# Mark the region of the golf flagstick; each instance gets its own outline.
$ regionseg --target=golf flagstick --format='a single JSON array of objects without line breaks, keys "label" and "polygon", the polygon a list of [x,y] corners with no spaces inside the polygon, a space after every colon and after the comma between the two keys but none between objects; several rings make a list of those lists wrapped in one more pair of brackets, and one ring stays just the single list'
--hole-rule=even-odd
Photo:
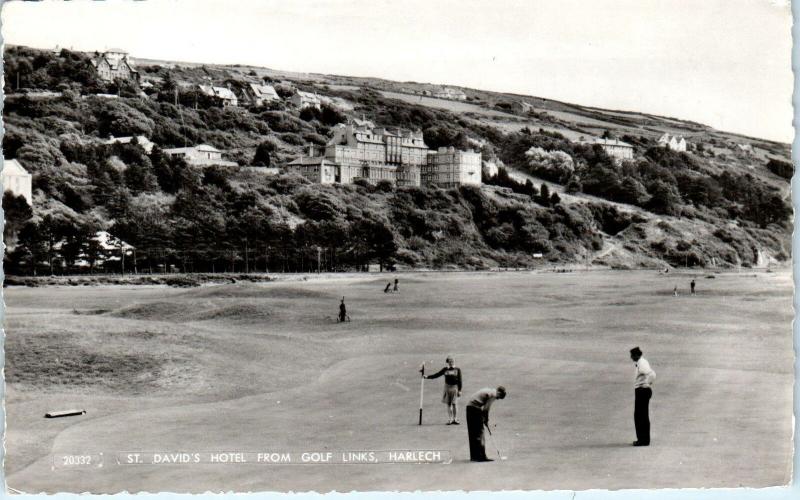
[{"label": "golf flagstick", "polygon": [[419,415],[419,425],[422,426],[423,403],[424,399],[424,382],[425,378],[424,369],[424,361],[420,368],[421,378],[420,398]]}]

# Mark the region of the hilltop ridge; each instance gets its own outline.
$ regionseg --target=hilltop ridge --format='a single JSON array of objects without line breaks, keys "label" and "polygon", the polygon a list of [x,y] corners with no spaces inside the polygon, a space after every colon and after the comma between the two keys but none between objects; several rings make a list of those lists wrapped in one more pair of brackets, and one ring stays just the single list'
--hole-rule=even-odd
[{"label": "hilltop ridge", "polygon": [[[4,156],[17,159],[33,174],[34,202],[30,214],[15,203],[9,213],[7,270],[24,274],[44,265],[73,270],[92,250],[91,231],[105,229],[137,248],[137,257],[147,269],[175,268],[186,271],[245,270],[355,269],[372,263],[413,268],[483,268],[576,263],[631,267],[726,267],[787,262],[790,258],[789,145],[767,140],[748,138],[687,121],[635,112],[604,110],[542,98],[448,86],[462,100],[435,98],[436,85],[344,76],[294,73],[247,66],[136,61],[140,81],[102,81],[89,67],[90,54],[8,46],[6,52]],[[484,158],[484,187],[449,189],[360,184],[326,186],[310,183],[285,168],[311,145],[325,145],[336,123],[365,118],[378,125],[421,130],[428,147],[477,148]],[[219,148],[231,166],[198,168],[164,155],[164,149],[203,143]],[[229,88],[243,104],[227,108],[197,93],[199,83]],[[282,98],[260,107],[249,105],[248,83],[268,83]],[[318,111],[298,108],[287,100],[297,90],[311,91],[331,100]],[[610,136],[630,145],[632,159],[613,158],[591,139]],[[144,136],[156,145],[148,154],[137,143],[109,143],[108,136]],[[672,151],[657,142],[664,135],[685,137],[688,151]],[[60,250],[42,241],[42,234],[54,234]]]}]

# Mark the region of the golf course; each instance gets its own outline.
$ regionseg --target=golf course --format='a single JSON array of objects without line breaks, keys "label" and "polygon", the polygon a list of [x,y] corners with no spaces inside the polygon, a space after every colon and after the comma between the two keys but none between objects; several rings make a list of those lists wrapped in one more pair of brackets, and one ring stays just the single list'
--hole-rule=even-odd
[{"label": "golf course", "polygon": [[[633,271],[401,273],[288,276],[266,283],[233,283],[186,288],[159,286],[59,286],[6,288],[6,482],[18,492],[118,492],[464,490],[592,489],[769,486],[785,484],[791,479],[793,362],[791,270],[734,273]],[[223,463],[119,464],[120,457],[139,452],[335,452],[347,450],[443,450],[451,457],[444,463],[311,464]],[[505,385],[508,396],[494,403],[491,412],[493,439],[486,444],[491,463],[470,463],[464,406],[475,391]],[[650,409],[652,440],[650,447],[633,447],[634,366],[628,349],[639,346],[657,374]],[[463,373],[463,394],[458,406],[460,426],[448,426],[441,378],[424,382],[423,426],[418,426],[421,363],[429,374],[442,368],[449,354]],[[92,456],[92,464],[63,465],[66,456]],[[78,416],[45,419],[46,412],[85,410]],[[351,322],[337,323],[336,316],[343,296]],[[398,293],[383,293],[385,285],[399,278]],[[697,295],[688,293],[691,279],[697,280]]]}]

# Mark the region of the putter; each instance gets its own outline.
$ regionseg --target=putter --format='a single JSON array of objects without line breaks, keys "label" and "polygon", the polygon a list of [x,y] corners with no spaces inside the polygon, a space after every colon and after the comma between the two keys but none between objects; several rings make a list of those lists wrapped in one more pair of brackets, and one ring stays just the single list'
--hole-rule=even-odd
[{"label": "putter", "polygon": [[491,438],[492,444],[495,449],[498,456],[500,460],[505,461],[508,457],[504,455],[502,455],[495,439],[490,428],[487,424],[486,427]]}]

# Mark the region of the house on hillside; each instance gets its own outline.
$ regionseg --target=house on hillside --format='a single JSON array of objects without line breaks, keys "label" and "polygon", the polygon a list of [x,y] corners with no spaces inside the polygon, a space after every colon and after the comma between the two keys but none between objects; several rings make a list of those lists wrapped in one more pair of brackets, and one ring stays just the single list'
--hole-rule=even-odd
[{"label": "house on hillside", "polygon": [[238,106],[238,99],[232,90],[226,87],[220,87],[209,85],[203,85],[201,84],[197,86],[201,93],[213,99],[223,107],[233,106],[234,107]]},{"label": "house on hillside", "polygon": [[112,81],[116,78],[138,82],[139,78],[139,72],[135,69],[133,61],[129,56],[127,52],[121,49],[111,49],[102,53],[96,52],[94,57],[90,60],[90,64],[96,71],[99,77],[106,81]]},{"label": "house on hillside", "polygon": [[433,94],[434,97],[442,99],[461,100],[466,100],[467,96],[464,92],[458,89],[451,88],[442,86],[439,90],[438,88]]},{"label": "house on hillside", "polygon": [[290,98],[290,102],[300,109],[303,109],[309,107],[314,107],[321,110],[321,102],[319,98],[316,94],[308,92],[297,90],[294,95]]},{"label": "house on hillside", "polygon": [[666,133],[659,138],[658,142],[659,146],[667,148],[674,151],[683,152],[687,151],[687,143],[684,137],[671,136]]},{"label": "house on hillside", "polygon": [[388,181],[399,186],[419,186],[426,183],[446,187],[451,187],[466,184],[481,185],[481,154],[456,150],[452,148],[436,151],[429,150],[420,130],[414,131],[400,128],[376,127],[367,120],[350,119],[350,123],[337,125],[333,129],[333,136],[320,153],[312,146],[308,156],[299,158],[287,165],[287,170],[298,172],[314,182],[348,184],[359,178],[372,183]]},{"label": "house on hillside", "polygon": [[619,159],[633,159],[633,146],[618,139],[611,139],[595,138],[593,139],[580,141],[580,143],[592,145],[596,144],[601,146],[604,151],[611,157]]},{"label": "house on hillside", "polygon": [[221,159],[223,152],[212,146],[205,144],[195,146],[179,148],[165,149],[164,153],[170,157],[176,157],[183,158],[188,165],[197,166],[239,166],[236,162],[229,161]]},{"label": "house on hillside", "polygon": [[26,171],[18,161],[14,159],[4,159],[0,173],[0,183],[4,192],[8,191],[17,196],[23,196],[32,207],[32,175]]},{"label": "house on hillside", "polygon": [[251,100],[253,105],[259,107],[268,102],[277,101],[281,100],[274,87],[270,85],[263,85],[250,83],[247,88],[247,93]]},{"label": "house on hillside", "polygon": [[313,183],[324,184],[338,184],[342,183],[342,179],[341,174],[342,170],[342,166],[329,159],[322,157],[301,157],[290,162],[287,166],[287,171],[298,173]]},{"label": "house on hillside", "polygon": [[[135,136],[138,144],[142,147],[147,154],[151,153],[155,144],[146,137],[142,135],[138,135],[140,136]],[[109,145],[117,143],[123,144],[127,144],[131,142],[134,138],[134,136],[114,137],[112,136],[103,143]]]},{"label": "house on hillside", "polygon": [[423,185],[436,186],[443,188],[454,188],[466,185],[480,186],[482,182],[482,166],[481,153],[470,151],[461,151],[451,147],[441,147],[436,151],[429,151],[427,157],[427,164],[422,167],[421,180]]}]

